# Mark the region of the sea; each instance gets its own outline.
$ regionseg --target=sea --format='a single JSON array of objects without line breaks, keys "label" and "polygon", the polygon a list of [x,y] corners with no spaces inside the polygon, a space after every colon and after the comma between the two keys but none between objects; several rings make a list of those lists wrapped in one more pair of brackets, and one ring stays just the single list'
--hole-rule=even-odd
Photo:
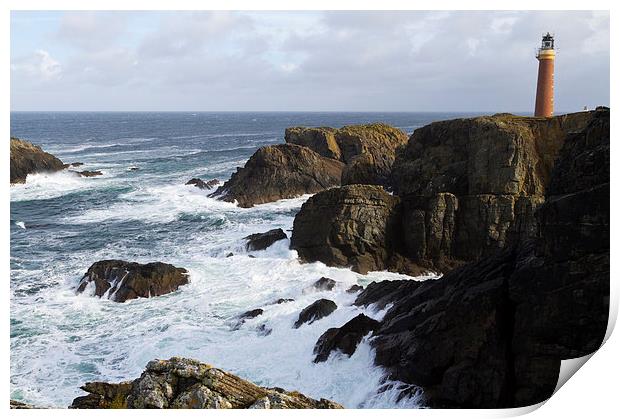
[{"label": "sea", "polygon": [[[244,236],[281,227],[290,237],[294,217],[309,195],[283,200],[246,209],[208,197],[209,191],[185,184],[190,178],[218,179],[221,184],[261,146],[284,142],[284,128],[301,125],[334,127],[382,121],[409,133],[433,121],[473,115],[444,113],[336,113],[168,112],[164,113],[76,112],[11,112],[11,136],[29,140],[68,163],[83,162],[79,170],[100,170],[104,175],[85,179],[67,170],[51,174],[29,174],[26,183],[10,187],[10,397],[42,407],[67,407],[76,396],[85,395],[78,387],[89,381],[120,381],[138,378],[149,360],[181,356],[195,358],[264,386],[297,390],[309,396],[334,400],[349,408],[420,408],[421,392],[413,391],[402,397],[403,384],[387,380],[385,370],[374,365],[374,354],[367,336],[351,357],[333,353],[325,363],[313,363],[313,348],[318,338],[329,328],[338,327],[360,313],[380,320],[386,311],[352,306],[356,296],[345,291],[354,284],[366,285],[373,281],[411,279],[403,275],[377,271],[362,276],[346,268],[328,267],[321,263],[301,264],[285,239],[262,251],[246,252]],[[141,262],[160,261],[188,269],[191,283],[168,295],[119,303],[74,291],[90,264],[107,258]],[[339,308],[329,316],[294,330],[293,325],[301,310],[321,297],[335,301]],[[316,291],[311,285],[322,276],[338,281],[334,291]],[[264,314],[238,325],[240,313],[262,307]],[[293,298],[293,303],[273,304],[278,298]],[[265,336],[262,325],[273,331]]]}]

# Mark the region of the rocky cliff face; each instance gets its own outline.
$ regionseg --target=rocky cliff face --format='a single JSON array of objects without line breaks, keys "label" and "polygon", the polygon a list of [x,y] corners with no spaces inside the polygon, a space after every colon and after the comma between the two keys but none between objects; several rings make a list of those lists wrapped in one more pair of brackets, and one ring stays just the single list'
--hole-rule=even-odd
[{"label": "rocky cliff face", "polygon": [[90,394],[75,399],[70,408],[90,409],[101,408],[105,409],[116,408],[142,409],[147,408],[166,409],[170,408],[183,409],[221,409],[240,408],[263,409],[324,409],[343,408],[340,405],[325,399],[315,400],[295,391],[289,392],[282,389],[263,388],[224,371],[191,359],[181,358],[172,358],[168,360],[154,360],[148,363],[147,368],[137,380],[118,383],[93,382],[85,384],[82,389]]},{"label": "rocky cliff face", "polygon": [[588,355],[600,346],[607,326],[609,294],[609,111],[602,108],[589,116],[593,119],[582,132],[569,135],[549,176],[546,201],[536,212],[538,230],[534,238],[510,245],[490,256],[450,272],[440,279],[423,282],[405,281],[373,283],[358,297],[356,304],[365,305],[375,303],[380,307],[393,303],[375,334],[376,362],[389,369],[392,378],[423,387],[427,404],[431,406],[480,408],[524,406],[543,401],[551,395],[556,385],[561,360]]},{"label": "rocky cliff face", "polygon": [[255,205],[317,192],[327,188],[340,185],[340,180],[344,164],[339,161],[321,156],[307,147],[289,144],[282,144],[259,148],[243,167],[239,168],[224,185],[217,189],[212,196],[218,197],[224,201],[235,202],[242,207],[251,207]]},{"label": "rocky cliff face", "polygon": [[62,161],[51,154],[45,152],[39,147],[27,141],[11,137],[10,140],[10,183],[24,183],[28,174],[40,172],[52,172],[62,170],[64,166]]},{"label": "rocky cliff face", "polygon": [[285,133],[285,139],[287,143],[308,147],[325,157],[342,161],[346,164],[342,177],[342,184],[362,184],[387,185],[390,172],[395,156],[396,149],[407,143],[407,137],[405,133],[386,124],[375,123],[371,124],[346,126],[338,129],[324,127],[314,128],[298,127],[288,128]]},{"label": "rocky cliff face", "polygon": [[537,229],[534,212],[542,204],[553,166],[568,133],[583,129],[592,117],[592,112],[583,112],[546,119],[518,117],[506,113],[492,116],[436,122],[415,131],[407,145],[397,156],[391,172],[391,184],[404,203],[402,225],[407,255],[417,261],[426,261],[443,270],[449,260],[471,261],[489,255],[502,248],[533,236]]}]

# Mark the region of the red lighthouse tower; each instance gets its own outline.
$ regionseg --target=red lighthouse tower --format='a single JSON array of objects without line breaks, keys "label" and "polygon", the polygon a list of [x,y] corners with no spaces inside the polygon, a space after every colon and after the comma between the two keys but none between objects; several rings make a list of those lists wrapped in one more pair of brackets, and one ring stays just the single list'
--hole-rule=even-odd
[{"label": "red lighthouse tower", "polygon": [[554,63],[555,59],[554,38],[548,31],[542,38],[542,44],[537,53],[536,57],[539,62],[538,78],[537,85],[535,109],[535,116],[540,117],[552,117],[554,108]]}]

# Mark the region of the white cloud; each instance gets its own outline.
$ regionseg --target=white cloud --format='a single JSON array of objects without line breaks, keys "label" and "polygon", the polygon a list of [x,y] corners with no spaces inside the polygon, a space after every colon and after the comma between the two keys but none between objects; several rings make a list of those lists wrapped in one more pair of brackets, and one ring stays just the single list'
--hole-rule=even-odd
[{"label": "white cloud", "polygon": [[56,60],[45,50],[36,50],[31,55],[23,57],[11,64],[11,69],[17,77],[24,75],[31,78],[35,81],[48,81],[60,78],[62,71],[62,65]]}]

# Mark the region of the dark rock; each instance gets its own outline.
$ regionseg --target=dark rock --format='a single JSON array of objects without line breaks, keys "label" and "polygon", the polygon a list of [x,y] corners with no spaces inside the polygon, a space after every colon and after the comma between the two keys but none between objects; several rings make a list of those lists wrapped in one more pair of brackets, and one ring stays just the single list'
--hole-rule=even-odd
[{"label": "dark rock", "polygon": [[228,258],[233,256],[235,255],[231,252],[227,254],[226,257]]},{"label": "dark rock", "polygon": [[266,326],[268,325],[265,324],[261,324],[258,328],[259,334],[262,336],[267,336],[271,334],[272,333],[272,329]]},{"label": "dark rock", "polygon": [[63,162],[51,154],[45,152],[39,147],[27,141],[11,137],[10,140],[10,183],[24,183],[28,174],[43,172],[54,172],[62,170],[64,166]]},{"label": "dark rock", "polygon": [[83,170],[85,171],[74,172],[77,173],[79,176],[84,177],[90,177],[101,176],[103,173],[100,171],[95,171]]},{"label": "dark rock", "polygon": [[395,230],[398,220],[397,207],[400,199],[385,192],[381,187],[366,185],[349,185],[344,187],[331,189],[318,193],[307,200],[302,206],[294,221],[293,233],[291,239],[291,248],[297,250],[301,260],[305,262],[320,261],[329,266],[351,266],[356,272],[365,273],[372,270],[383,270],[387,268],[393,252]]},{"label": "dark rock", "polygon": [[128,170],[131,171],[136,171],[140,170],[139,167],[129,167]]},{"label": "dark rock", "polygon": [[249,256],[248,254],[248,258],[256,258],[256,256],[250,254]]},{"label": "dark rock", "polygon": [[294,299],[290,298],[281,298],[277,300],[272,304],[279,304],[291,302],[295,301]]},{"label": "dark rock", "polygon": [[257,317],[263,314],[263,309],[259,309],[254,309],[246,312],[239,316],[240,319],[249,319]]},{"label": "dark rock", "polygon": [[276,408],[297,409],[320,408],[342,408],[341,405],[325,399],[315,400],[295,391],[290,392],[280,389],[271,389],[258,386],[229,373],[192,359],[174,357],[168,360],[154,360],[148,363],[141,376],[133,381],[120,383],[88,383],[81,388],[90,395],[75,398],[70,408],[119,408],[140,409],[149,408],[166,409],[170,408],[184,409]]},{"label": "dark rock", "polygon": [[246,245],[246,250],[250,251],[254,251],[263,250],[267,248],[277,241],[282,240],[287,238],[286,232],[279,228],[270,230],[264,233],[256,233],[243,238],[248,241]]},{"label": "dark rock", "polygon": [[388,181],[397,148],[407,143],[407,135],[403,132],[386,124],[375,123],[373,124],[345,126],[339,129],[322,127],[318,128],[295,127],[286,129],[285,138],[287,143],[308,147],[324,157],[343,161],[346,165],[342,174],[342,184],[367,184],[386,185]]},{"label": "dark rock", "polygon": [[141,297],[151,297],[163,295],[177,290],[179,286],[187,284],[189,280],[187,270],[168,264],[158,262],[143,264],[118,260],[104,260],[95,263],[90,267],[82,279],[77,289],[78,294],[82,292],[93,282],[95,290],[94,294],[100,297],[105,296],[114,301],[120,302]]},{"label": "dark rock", "polygon": [[211,196],[230,202],[236,202],[241,207],[252,207],[253,205],[276,201],[280,199],[291,198],[306,194],[312,194],[331,187],[339,185],[344,163],[323,157],[308,148],[290,144],[280,144],[271,146],[262,147],[255,152],[242,169],[238,169],[225,184],[217,189]]},{"label": "dark rock", "polygon": [[299,328],[302,324],[306,323],[311,324],[315,321],[327,316],[337,309],[337,305],[333,301],[325,299],[321,299],[316,301],[307,307],[302,310],[297,320],[294,325],[295,328]]},{"label": "dark rock", "polygon": [[217,179],[212,179],[206,182],[199,178],[193,178],[186,182],[186,185],[193,185],[199,188],[200,189],[210,189],[217,185],[220,181]]},{"label": "dark rock", "polygon": [[363,314],[360,314],[339,328],[329,328],[318,340],[314,349],[315,358],[313,362],[317,363],[326,361],[332,351],[338,350],[344,354],[351,356],[355,351],[362,338],[379,327],[379,322],[370,318]]},{"label": "dark rock", "polygon": [[332,279],[324,277],[322,277],[313,284],[314,288],[321,291],[332,291],[336,284],[336,281]]},{"label": "dark rock", "polygon": [[34,409],[35,407],[29,404],[24,403],[16,400],[11,399],[10,402],[10,409]]},{"label": "dark rock", "polygon": [[69,164],[70,167],[78,167],[83,165],[85,163],[79,162],[74,162]]},{"label": "dark rock", "polygon": [[541,402],[551,396],[557,383],[561,360],[585,356],[598,349],[605,335],[609,312],[609,111],[597,111],[585,130],[567,136],[550,176],[545,203],[536,211],[539,233],[531,239],[509,245],[492,255],[449,272],[440,279],[422,282],[406,281],[372,283],[358,297],[356,304],[393,305],[374,334],[373,345],[376,352],[376,362],[389,370],[390,378],[423,388],[426,405],[434,407],[502,408],[526,406]]},{"label": "dark rock", "polygon": [[356,293],[364,290],[364,287],[360,285],[356,284],[355,284],[348,288],[346,292],[349,293]]}]

